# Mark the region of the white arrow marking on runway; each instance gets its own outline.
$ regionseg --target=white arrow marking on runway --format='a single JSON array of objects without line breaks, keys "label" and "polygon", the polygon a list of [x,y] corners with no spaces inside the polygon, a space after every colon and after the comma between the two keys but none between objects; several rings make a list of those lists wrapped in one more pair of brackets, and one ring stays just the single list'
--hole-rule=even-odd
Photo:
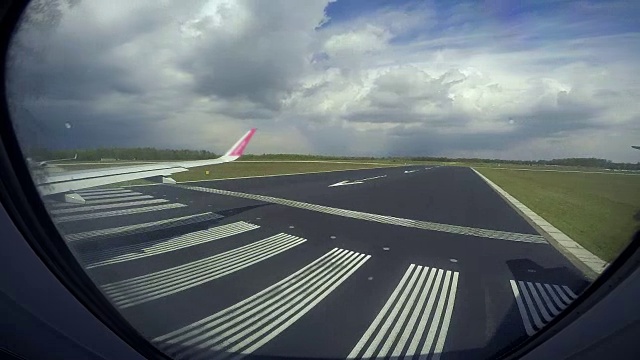
[{"label": "white arrow marking on runway", "polygon": [[329,187],[342,186],[346,185],[361,184],[365,181],[379,178],[383,178],[387,176],[388,175],[381,175],[383,176],[379,176],[368,178],[357,180],[352,181],[346,180],[327,186]]},{"label": "white arrow marking on runway", "polygon": [[410,173],[416,172],[420,170],[419,169],[417,170],[405,170],[404,172],[405,174]]}]

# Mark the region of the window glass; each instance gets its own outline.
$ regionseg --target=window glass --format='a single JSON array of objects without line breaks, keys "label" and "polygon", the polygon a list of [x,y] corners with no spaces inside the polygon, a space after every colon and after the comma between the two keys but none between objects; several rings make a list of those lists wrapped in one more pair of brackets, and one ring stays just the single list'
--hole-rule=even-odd
[{"label": "window glass", "polygon": [[278,357],[484,359],[513,347],[541,331],[579,296],[627,246],[640,221],[640,109],[638,2],[580,2],[258,1],[159,1],[37,0],[30,3],[13,38],[8,59],[7,95],[14,129],[42,199],[63,240],[102,293],[141,334],[169,356],[182,359],[237,358],[253,355]]}]

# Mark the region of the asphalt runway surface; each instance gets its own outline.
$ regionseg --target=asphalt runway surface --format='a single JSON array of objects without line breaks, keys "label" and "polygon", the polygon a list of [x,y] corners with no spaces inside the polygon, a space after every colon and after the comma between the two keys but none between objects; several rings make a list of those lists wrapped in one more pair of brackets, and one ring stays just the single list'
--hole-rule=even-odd
[{"label": "asphalt runway surface", "polygon": [[72,250],[102,290],[141,333],[169,355],[188,359],[258,357],[376,358],[479,359],[490,357],[540,330],[589,284],[586,278],[469,168],[409,166],[311,174],[78,191],[88,201],[84,206],[50,202],[49,209]]}]

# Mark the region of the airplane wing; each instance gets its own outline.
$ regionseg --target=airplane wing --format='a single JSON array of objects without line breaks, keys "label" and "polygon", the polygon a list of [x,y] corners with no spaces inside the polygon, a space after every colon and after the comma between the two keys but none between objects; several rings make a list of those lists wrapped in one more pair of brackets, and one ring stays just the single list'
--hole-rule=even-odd
[{"label": "airplane wing", "polygon": [[31,167],[44,167],[56,162],[60,162],[64,161],[75,160],[77,159],[77,153],[76,153],[73,158],[68,158],[56,159],[41,161],[35,161],[31,158],[27,158],[27,161]]},{"label": "airplane wing", "polygon": [[37,164],[40,166],[46,166],[49,164],[57,162],[67,161],[72,160],[76,160],[77,158],[77,153],[76,153],[73,158],[56,159],[50,160],[41,161]]},{"label": "airplane wing", "polygon": [[640,150],[640,146],[631,146],[632,148]]},{"label": "airplane wing", "polygon": [[[126,181],[141,179],[151,179],[166,183],[176,183],[169,176],[174,173],[186,171],[190,168],[224,163],[234,161],[240,157],[257,129],[251,129],[234,144],[223,156],[213,159],[172,162],[155,164],[124,166],[102,169],[73,171],[53,174],[44,172],[33,174],[38,189],[42,195],[47,195],[63,193],[71,193],[76,190]],[[78,194],[68,194],[67,200],[73,202],[85,202]]]}]

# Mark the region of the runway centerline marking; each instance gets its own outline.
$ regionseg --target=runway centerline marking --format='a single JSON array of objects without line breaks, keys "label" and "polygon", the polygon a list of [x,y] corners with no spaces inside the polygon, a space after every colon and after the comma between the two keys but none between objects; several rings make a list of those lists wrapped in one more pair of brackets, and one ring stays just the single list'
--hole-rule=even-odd
[{"label": "runway centerline marking", "polygon": [[249,199],[286,206],[362,220],[405,227],[463,235],[502,240],[531,243],[548,244],[544,237],[538,234],[528,234],[469,227],[402,218],[349,210],[285,199],[262,195],[252,194],[209,188],[179,184],[174,186],[189,190],[197,191],[229,196]]}]

